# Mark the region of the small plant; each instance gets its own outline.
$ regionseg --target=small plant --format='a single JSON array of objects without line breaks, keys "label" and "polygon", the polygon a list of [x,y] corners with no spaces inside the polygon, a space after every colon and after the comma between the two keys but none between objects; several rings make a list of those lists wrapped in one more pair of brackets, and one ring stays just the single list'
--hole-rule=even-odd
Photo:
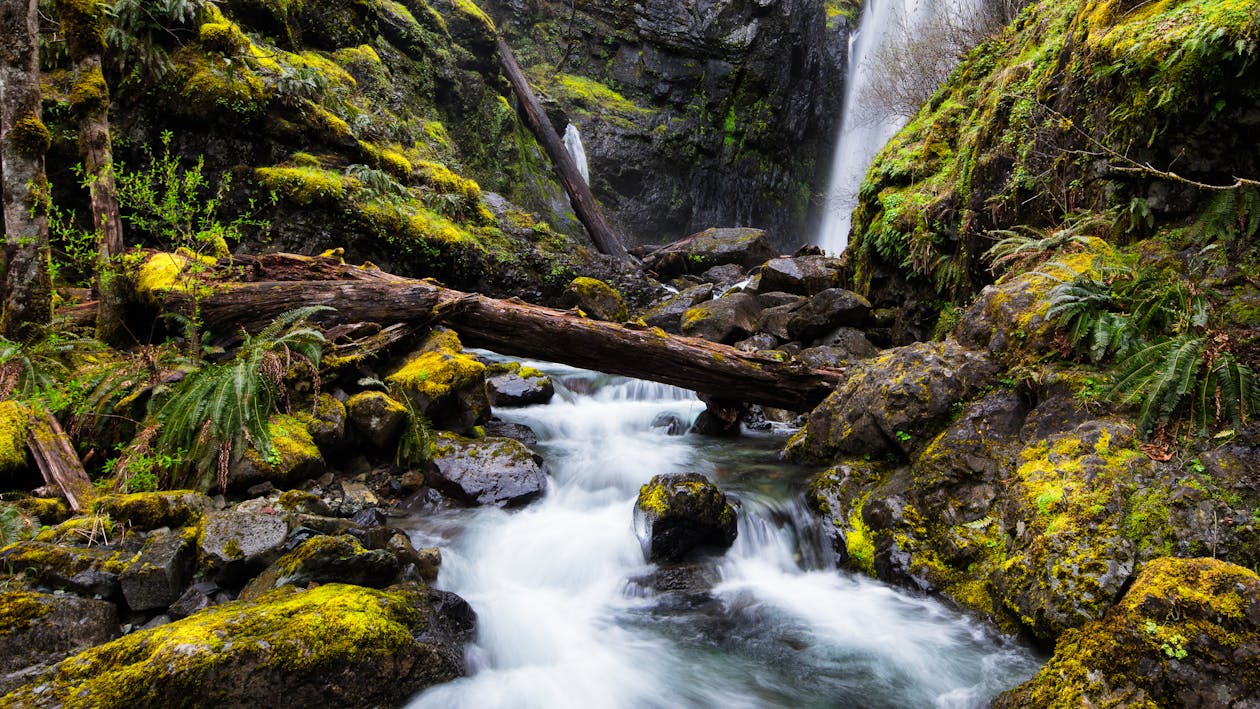
[{"label": "small plant", "polygon": [[902,443],[909,443],[912,439],[912,435],[909,433],[902,430],[897,430],[894,434],[898,441]]},{"label": "small plant", "polygon": [[1161,626],[1153,620],[1147,620],[1144,625],[1144,631],[1156,641],[1160,643],[1160,650],[1171,659],[1182,660],[1188,656],[1188,651],[1185,646],[1187,639],[1179,633],[1173,632]]}]

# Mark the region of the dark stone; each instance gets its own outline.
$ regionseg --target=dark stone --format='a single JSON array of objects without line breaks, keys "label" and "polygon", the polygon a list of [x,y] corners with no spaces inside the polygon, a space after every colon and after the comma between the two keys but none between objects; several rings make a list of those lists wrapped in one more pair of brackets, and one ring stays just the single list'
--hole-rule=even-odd
[{"label": "dark stone", "polygon": [[531,449],[538,444],[537,434],[528,426],[524,424],[507,422],[499,419],[492,419],[484,425],[485,434],[489,437],[509,438],[519,441]]},{"label": "dark stone", "polygon": [[856,328],[844,326],[838,328],[815,339],[812,344],[816,346],[834,347],[843,349],[849,353],[851,359],[866,359],[877,355],[880,350],[874,346],[862,331]]},{"label": "dark stone", "polygon": [[755,267],[777,255],[777,250],[770,244],[765,231],[759,229],[741,228],[711,228],[675,242],[653,252],[644,259],[644,266],[665,279],[683,273],[703,273],[719,265],[736,265],[746,269]]},{"label": "dark stone", "polygon": [[167,612],[173,620],[178,620],[190,616],[213,605],[211,596],[218,591],[217,585],[210,583],[208,588],[202,584],[195,584],[187,588],[180,597],[167,608]]},{"label": "dark stone", "polygon": [[760,309],[754,296],[744,293],[733,293],[718,299],[706,302],[687,311],[682,318],[682,334],[693,337],[700,337],[710,341],[728,344],[746,337],[755,331]]},{"label": "dark stone", "polygon": [[841,285],[842,273],[839,260],[825,256],[777,257],[767,262],[762,269],[759,290],[765,292],[779,291],[806,296],[810,296]]},{"label": "dark stone", "polygon": [[763,310],[758,317],[756,328],[756,332],[770,335],[780,341],[786,341],[792,339],[788,324],[805,302],[801,300]]},{"label": "dark stone", "polygon": [[121,600],[118,574],[124,563],[134,555],[135,550],[95,547],[86,548],[29,540],[15,543],[0,551],[0,562],[13,574],[25,574],[39,584],[52,588],[64,589],[87,597],[96,596],[110,600]]},{"label": "dark stone", "polygon": [[793,316],[787,323],[788,339],[806,342],[840,327],[860,326],[864,323],[871,309],[870,303],[857,293],[833,287],[815,295],[794,312]]},{"label": "dark stone", "polygon": [[643,316],[648,325],[655,327],[659,327],[668,332],[681,333],[681,319],[685,312],[693,307],[711,299],[715,289],[712,284],[705,283],[700,285],[690,287],[652,307]]},{"label": "dark stone", "polygon": [[763,309],[767,309],[779,307],[787,305],[802,305],[806,300],[805,296],[779,291],[771,291],[769,292],[759,292],[756,296],[759,304]]},{"label": "dark stone", "polygon": [[224,585],[239,583],[280,556],[287,538],[289,529],[283,517],[272,514],[234,510],[208,513],[198,543],[198,563],[202,571]]},{"label": "dark stone", "polygon": [[680,561],[694,551],[706,548],[727,548],[733,543],[737,533],[737,523],[735,511],[721,491],[703,475],[694,473],[653,476],[651,481],[641,488],[636,502],[634,518],[635,530],[648,561]]},{"label": "dark stone", "polygon": [[119,636],[120,630],[117,609],[112,603],[66,595],[52,595],[19,591],[0,593],[0,606],[4,611],[0,616],[0,698],[49,666],[84,649],[107,642]]},{"label": "dark stone", "polygon": [[195,565],[193,539],[187,535],[176,532],[157,530],[150,536],[138,557],[127,565],[120,576],[121,589],[128,607],[134,611],[145,611],[166,608],[181,595]]},{"label": "dark stone", "polygon": [[379,449],[387,449],[392,446],[407,418],[408,412],[404,405],[383,392],[371,391],[358,394],[350,398],[346,405],[348,421],[369,443]]},{"label": "dark stone", "polygon": [[735,348],[745,352],[754,352],[766,350],[772,350],[778,346],[779,340],[773,335],[764,332],[760,332],[746,339],[737,342],[733,345]]},{"label": "dark stone", "polygon": [[299,413],[299,415],[306,424],[314,442],[323,452],[334,451],[342,444],[346,431],[347,411],[344,403],[331,395],[323,392],[316,399],[313,408]]},{"label": "dark stone", "polygon": [[813,347],[803,350],[796,355],[796,359],[811,367],[820,368],[838,368],[850,364],[854,359],[849,351],[843,348],[837,347],[821,346],[823,347]]},{"label": "dark stone", "polygon": [[669,436],[679,436],[684,435],[687,431],[687,424],[680,418],[677,415],[666,412],[662,412],[656,416],[650,424],[650,428],[655,431],[661,432]]},{"label": "dark stone", "polygon": [[293,551],[278,559],[247,585],[240,594],[241,600],[255,600],[265,593],[285,585],[304,587],[311,584],[345,583],[374,588],[384,588],[395,581],[402,566],[396,554],[383,549],[366,549],[355,539],[347,535],[332,536],[320,535],[307,540]]},{"label": "dark stone", "polygon": [[724,288],[731,287],[746,277],[746,270],[742,267],[736,264],[725,264],[711,268],[704,272],[701,276],[706,282],[712,283],[719,287]]},{"label": "dark stone", "polygon": [[434,449],[429,484],[464,504],[509,507],[526,504],[542,494],[546,486],[546,476],[532,452],[519,441],[502,438],[466,439],[443,432],[438,434]]},{"label": "dark stone", "polygon": [[523,367],[516,361],[491,365],[487,370],[486,381],[486,393],[492,407],[517,407],[546,404],[554,394],[554,386],[550,377],[535,369]]}]

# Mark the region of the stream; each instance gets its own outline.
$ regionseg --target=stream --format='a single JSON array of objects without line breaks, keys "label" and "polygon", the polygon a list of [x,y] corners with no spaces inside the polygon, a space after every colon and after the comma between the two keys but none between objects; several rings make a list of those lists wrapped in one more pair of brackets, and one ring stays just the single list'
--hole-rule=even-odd
[{"label": "stream", "polygon": [[[409,704],[409,709],[515,707],[977,707],[1033,675],[1041,660],[1032,651],[977,620],[934,601],[831,568],[830,553],[798,497],[813,472],[777,460],[782,436],[750,436],[734,441],[668,435],[658,416],[665,413],[688,423],[704,408],[691,392],[663,385],[617,378],[556,365],[529,362],[552,376],[558,393],[549,405],[496,411],[501,418],[533,427],[550,474],[547,495],[523,509],[508,511],[486,508],[420,512],[400,521],[417,546],[440,546],[444,558],[437,586],[462,595],[478,613],[478,638],[465,652],[470,677],[428,689]],[[634,530],[632,510],[639,487],[660,472],[703,472],[739,502],[739,538],[724,556],[665,570],[646,563]]]}]

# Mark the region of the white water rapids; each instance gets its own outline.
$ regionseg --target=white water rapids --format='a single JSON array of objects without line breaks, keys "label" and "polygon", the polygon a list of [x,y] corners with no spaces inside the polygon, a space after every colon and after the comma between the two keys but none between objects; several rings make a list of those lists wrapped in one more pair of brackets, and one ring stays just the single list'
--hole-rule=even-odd
[{"label": "white water rapids", "polygon": [[[782,441],[716,442],[689,435],[671,437],[653,423],[662,412],[690,422],[704,407],[688,392],[662,385],[618,379],[553,365],[529,364],[548,370],[558,385],[553,404],[499,412],[504,418],[533,427],[552,476],[545,497],[520,511],[478,509],[420,513],[406,522],[417,545],[440,545],[444,556],[438,585],[465,597],[478,613],[478,637],[467,651],[470,677],[426,690],[409,705],[410,709],[520,707],[594,709],[605,707],[974,707],[1032,675],[1038,663],[1029,651],[974,620],[929,599],[913,597],[876,582],[820,567],[823,548],[813,539],[808,514],[790,499],[808,473],[778,463],[773,451]],[[725,556],[679,570],[682,578],[712,580],[714,586],[669,593],[635,581],[657,570],[645,561],[632,527],[632,511],[638,488],[656,473],[702,471],[741,502],[738,540]]]}]

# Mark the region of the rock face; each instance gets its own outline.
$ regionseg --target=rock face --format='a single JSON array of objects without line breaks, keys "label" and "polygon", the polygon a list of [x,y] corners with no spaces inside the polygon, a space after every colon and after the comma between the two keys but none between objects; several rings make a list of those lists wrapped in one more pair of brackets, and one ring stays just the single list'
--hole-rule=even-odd
[{"label": "rock face", "polygon": [[733,543],[737,534],[737,523],[735,511],[723,493],[702,474],[689,473],[654,476],[651,481],[641,488],[635,507],[635,528],[647,560],[655,562],[681,560],[695,550],[707,547],[725,549]]},{"label": "rock face", "polygon": [[554,396],[554,386],[550,378],[539,370],[523,366],[516,362],[492,364],[487,370],[486,389],[490,404],[495,407],[516,407],[545,404]]},{"label": "rock face", "polygon": [[117,608],[111,603],[65,595],[53,595],[16,591],[0,594],[0,697],[48,666],[84,649],[110,641],[120,634]]},{"label": "rock face", "polygon": [[221,706],[311,706],[360,707],[397,705],[427,686],[463,675],[462,646],[468,641],[475,622],[473,611],[455,595],[406,584],[384,591],[331,583],[304,592],[286,586],[253,602],[240,601],[217,606],[180,621],[138,632],[89,650],[59,664],[34,681],[0,699],[4,706],[55,707],[77,702],[95,707],[184,706],[195,696],[197,704]]},{"label": "rock face", "polygon": [[548,68],[540,90],[559,104],[552,119],[562,133],[568,121],[580,128],[590,163],[593,190],[618,225],[639,243],[658,243],[719,224],[758,225],[785,242],[803,232],[817,175],[829,167],[827,144],[838,116],[843,67],[829,56],[831,46],[845,46],[842,30],[830,29],[822,0],[738,0],[680,5],[672,0],[650,0],[638,3],[578,3],[574,20],[567,6],[496,0],[484,4],[519,55],[534,58],[525,63]]},{"label": "rock face", "polygon": [[534,454],[519,441],[505,438],[466,439],[444,432],[438,434],[434,447],[430,484],[455,499],[469,505],[493,505],[507,507],[522,505],[540,496],[546,487],[546,476]]},{"label": "rock face", "polygon": [[890,451],[907,456],[915,444],[920,444],[931,423],[947,414],[952,406],[992,382],[998,371],[997,365],[985,354],[966,349],[951,341],[943,343],[922,343],[889,350],[856,366],[849,378],[808,417],[806,427],[790,440],[787,449],[788,455],[798,461],[827,462],[838,454],[879,456]]},{"label": "rock face", "polygon": [[993,706],[1000,708],[1094,705],[1168,707],[1250,707],[1260,695],[1260,674],[1256,673],[1260,649],[1260,577],[1248,569],[1215,560],[1161,558],[1147,563],[1120,602],[1101,619],[1062,634],[1053,657],[1031,681],[999,697]]},{"label": "rock face", "polygon": [[[705,273],[718,266],[731,265],[751,269],[778,255],[777,251],[770,243],[766,232],[760,229],[742,228],[712,228],[667,245],[649,254],[644,260],[644,266],[655,272],[664,279],[687,273],[698,274]],[[715,273],[707,277],[721,279],[725,274]]]}]

